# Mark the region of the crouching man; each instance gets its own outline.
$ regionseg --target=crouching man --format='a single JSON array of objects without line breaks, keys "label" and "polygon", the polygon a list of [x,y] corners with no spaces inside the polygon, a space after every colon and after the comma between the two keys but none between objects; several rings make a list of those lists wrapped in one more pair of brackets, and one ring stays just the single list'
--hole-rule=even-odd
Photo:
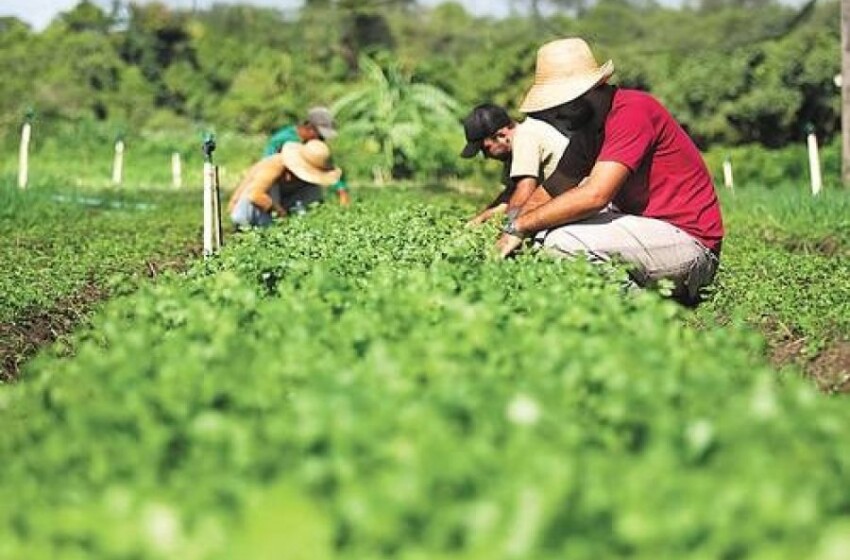
[{"label": "crouching man", "polygon": [[311,140],[303,144],[293,142],[283,146],[281,152],[264,158],[250,168],[229,200],[228,209],[232,222],[238,227],[267,226],[271,224],[275,213],[279,218],[305,209],[312,203],[321,202],[323,198],[321,187],[334,184],[340,179],[341,170],[332,165],[329,148],[321,140]]},{"label": "crouching man", "polygon": [[[599,106],[608,109],[599,129],[601,142],[586,180],[532,209],[523,209],[518,217],[508,223],[498,245],[503,256],[518,248],[525,237],[543,237],[542,244],[552,253],[564,255],[584,254],[595,260],[622,259],[631,266],[631,276],[638,285],[648,285],[662,279],[673,281],[676,298],[689,303],[698,300],[700,289],[712,282],[718,265],[724,231],[720,207],[710,175],[693,141],[662,105],[647,93],[604,85],[614,69],[610,61],[599,67],[586,42],[575,37],[546,43],[538,52],[535,83],[519,109],[554,126],[575,140],[584,134],[597,135],[594,113]],[[575,170],[563,169],[565,177]]]}]

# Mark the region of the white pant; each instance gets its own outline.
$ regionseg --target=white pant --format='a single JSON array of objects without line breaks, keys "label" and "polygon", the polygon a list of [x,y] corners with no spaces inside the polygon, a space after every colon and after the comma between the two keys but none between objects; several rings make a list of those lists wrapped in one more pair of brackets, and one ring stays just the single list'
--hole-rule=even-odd
[{"label": "white pant", "polygon": [[700,289],[713,281],[719,261],[716,255],[693,237],[676,227],[664,221],[612,211],[604,211],[587,219],[542,232],[535,239],[551,253],[558,256],[584,254],[594,261],[622,260],[631,265],[630,273],[634,281],[641,286],[650,285],[661,279],[669,279],[675,284],[674,296],[687,301],[695,301]]}]

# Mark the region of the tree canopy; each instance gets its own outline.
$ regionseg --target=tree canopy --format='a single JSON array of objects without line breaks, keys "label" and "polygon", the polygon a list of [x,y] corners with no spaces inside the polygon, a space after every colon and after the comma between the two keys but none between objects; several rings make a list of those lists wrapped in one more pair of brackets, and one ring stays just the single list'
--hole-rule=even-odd
[{"label": "tree canopy", "polygon": [[0,123],[12,132],[31,106],[41,118],[119,121],[130,127],[212,123],[218,128],[261,134],[302,116],[308,106],[319,103],[331,105],[375,78],[374,60],[412,84],[429,85],[445,94],[456,118],[478,102],[495,101],[514,111],[533,78],[535,50],[547,40],[572,34],[587,38],[598,58],[616,61],[615,83],[652,91],[672,110],[702,147],[758,142],[777,147],[801,139],[809,122],[826,140],[840,131],[840,93],[833,81],[840,68],[839,1],[819,1],[804,13],[770,0],[749,1],[699,0],[671,10],[652,0],[513,0],[514,15],[500,19],[474,16],[454,1],[427,8],[412,0],[309,0],[301,9],[284,11],[252,6],[217,4],[207,10],[172,9],[160,3],[126,4],[116,1],[109,13],[88,0],[61,14],[40,33],[14,18],[0,18]]}]

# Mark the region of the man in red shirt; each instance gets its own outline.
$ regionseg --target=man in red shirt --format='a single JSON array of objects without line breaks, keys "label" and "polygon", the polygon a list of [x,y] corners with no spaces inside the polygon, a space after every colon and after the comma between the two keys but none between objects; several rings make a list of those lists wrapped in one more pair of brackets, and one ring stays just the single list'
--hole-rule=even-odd
[{"label": "man in red shirt", "polygon": [[[640,91],[615,88],[605,83],[614,71],[611,60],[599,67],[585,41],[574,37],[550,42],[538,49],[534,84],[519,109],[549,123],[571,137],[571,144],[563,156],[556,174],[562,185],[539,188],[515,219],[507,224],[497,246],[503,256],[517,249],[525,238],[534,237],[548,250],[561,255],[585,254],[594,260],[619,259],[629,264],[632,278],[639,285],[649,285],[663,278],[673,281],[676,297],[687,302],[697,300],[701,288],[711,283],[717,269],[724,232],[719,204],[709,172],[695,144],[665,108],[650,95]],[[585,146],[581,155],[570,149]]]}]

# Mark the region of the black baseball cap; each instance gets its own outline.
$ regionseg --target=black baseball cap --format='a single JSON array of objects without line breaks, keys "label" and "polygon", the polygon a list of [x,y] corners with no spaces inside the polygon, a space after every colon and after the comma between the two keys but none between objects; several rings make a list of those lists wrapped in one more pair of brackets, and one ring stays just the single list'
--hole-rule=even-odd
[{"label": "black baseball cap", "polygon": [[504,108],[490,103],[485,103],[475,107],[463,122],[467,143],[460,155],[465,158],[472,158],[481,150],[484,139],[494,134],[502,128],[512,123],[511,119]]}]

